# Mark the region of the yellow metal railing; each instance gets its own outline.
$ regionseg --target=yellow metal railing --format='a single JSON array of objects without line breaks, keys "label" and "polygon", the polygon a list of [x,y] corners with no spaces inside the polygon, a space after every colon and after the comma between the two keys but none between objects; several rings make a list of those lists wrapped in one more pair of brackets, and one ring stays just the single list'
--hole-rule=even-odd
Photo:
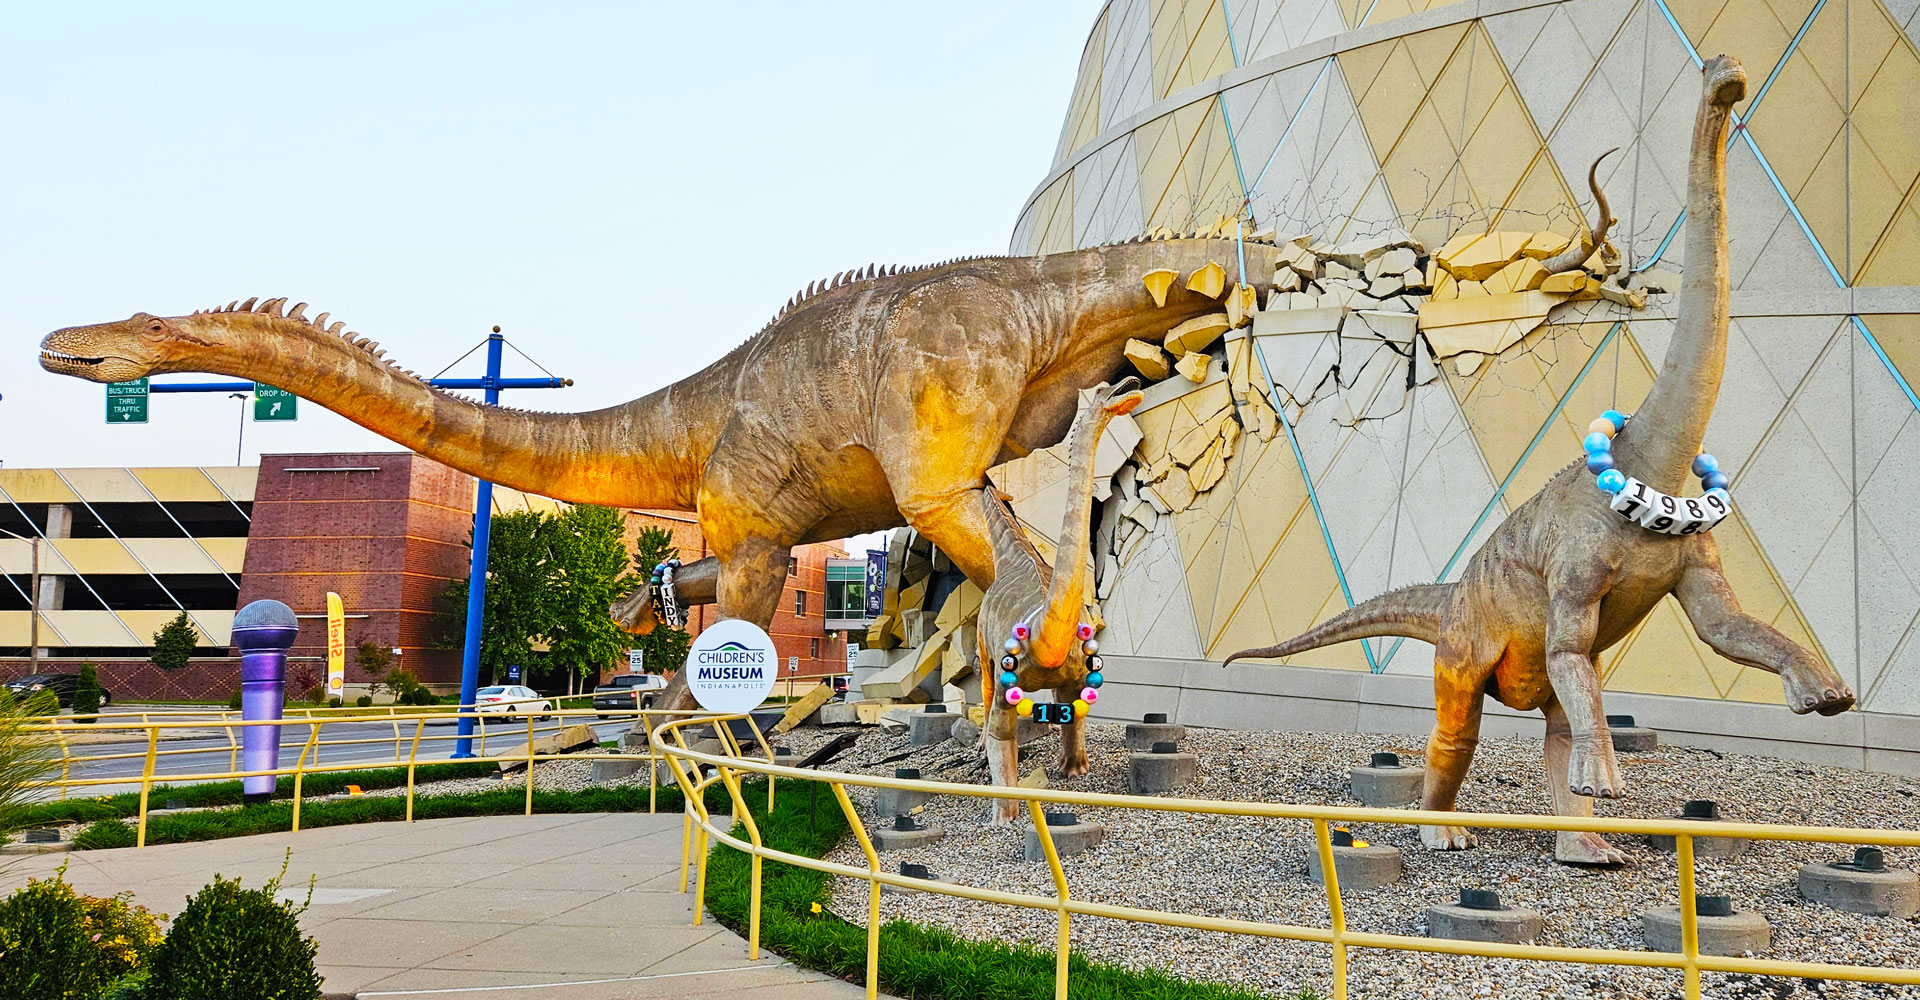
[{"label": "yellow metal railing", "polygon": [[[527,816],[532,814],[536,764],[565,760],[598,761],[628,760],[647,761],[650,813],[657,808],[660,755],[650,739],[643,752],[538,753],[534,743],[539,734],[558,732],[572,725],[631,718],[650,728],[660,720],[714,719],[709,712],[635,708],[608,711],[559,709],[539,714],[517,715],[511,722],[527,741],[504,757],[480,758],[420,757],[422,743],[458,739],[457,733],[426,734],[428,722],[476,718],[483,730],[492,712],[452,711],[350,715],[334,714],[276,720],[241,720],[236,713],[219,713],[237,754],[238,741],[231,731],[260,725],[308,729],[293,766],[242,771],[234,758],[226,770],[161,774],[157,765],[169,756],[216,753],[206,748],[161,749],[167,733],[209,729],[207,720],[156,721],[143,715],[139,721],[115,722],[131,713],[100,717],[99,721],[74,726],[67,716],[35,725],[31,730],[58,736],[64,755],[61,777],[35,787],[58,790],[63,800],[71,790],[139,784],[135,846],[145,847],[151,794],[156,784],[189,784],[264,776],[293,776],[291,829],[299,831],[307,775],[388,767],[406,767],[406,821],[413,821],[417,771],[423,768],[470,763],[474,758],[526,764],[524,779]],[[326,727],[391,721],[397,729],[392,759],[362,758],[342,762],[320,763],[321,749],[389,742],[384,738],[321,739]],[[68,737],[75,732],[125,732],[129,743],[145,743],[142,750],[95,755],[73,754]],[[143,762],[140,776],[71,777],[72,766],[139,757]],[[726,735],[735,760],[741,748],[723,723],[714,727]],[[399,736],[401,723],[413,723],[410,739]]]},{"label": "yellow metal railing", "polygon": [[[750,957],[758,958],[762,858],[868,882],[866,994],[877,996],[881,885],[1057,912],[1055,998],[1067,997],[1071,916],[1094,916],[1174,927],[1324,943],[1332,949],[1333,997],[1344,1000],[1348,991],[1347,959],[1350,949],[1365,948],[1538,961],[1676,969],[1683,973],[1686,997],[1699,1000],[1702,971],[1894,984],[1920,985],[1920,969],[1847,965],[1705,955],[1699,953],[1694,888],[1694,842],[1700,837],[1739,837],[1762,840],[1920,847],[1920,832],[1723,822],[1488,814],[1184,799],[950,783],[798,769],[744,756],[732,735],[722,736],[728,755],[694,752],[686,742],[687,720],[670,720],[652,729],[651,739],[686,794],[681,891],[687,890],[689,864],[705,865],[709,837],[752,856],[748,943]],[[1677,840],[1682,946],[1678,953],[1465,941],[1357,931],[1347,928],[1331,836],[1334,822],[1464,826],[1524,830],[1672,836]],[[1074,898],[1042,811],[1046,804],[1309,821],[1313,827],[1329,902],[1330,926],[1318,927],[1163,911]],[[1052,875],[1053,896],[1017,893],[886,873],[847,791],[848,786],[910,790],[965,797],[1021,799],[1030,813]],[[770,812],[775,778],[828,783],[866,857],[865,869],[767,848],[740,790],[743,775],[767,777]],[[728,789],[746,837],[743,841],[709,815],[702,793],[717,780]],[[695,880],[694,924],[702,922],[705,878]]]}]

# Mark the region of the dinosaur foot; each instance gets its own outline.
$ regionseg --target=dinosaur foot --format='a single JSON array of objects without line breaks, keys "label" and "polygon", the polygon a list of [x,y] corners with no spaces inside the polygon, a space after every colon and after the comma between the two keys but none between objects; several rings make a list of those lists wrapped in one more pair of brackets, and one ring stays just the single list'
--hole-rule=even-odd
[{"label": "dinosaur foot", "polygon": [[1613,847],[1597,834],[1589,832],[1561,831],[1557,836],[1554,855],[1555,860],[1562,863],[1581,865],[1624,865],[1628,860],[1626,853]]},{"label": "dinosaur foot", "polygon": [[1084,754],[1078,757],[1063,759],[1059,769],[1059,778],[1066,779],[1079,777],[1090,773],[1091,769],[1090,761]]},{"label": "dinosaur foot", "polygon": [[1432,850],[1463,850],[1477,846],[1477,838],[1463,827],[1453,826],[1422,826],[1420,830],[1423,845]]},{"label": "dinosaur foot", "polygon": [[1816,713],[1826,716],[1835,715],[1846,711],[1855,704],[1855,694],[1836,677],[1818,678],[1811,684],[1804,684],[1789,676],[1784,682],[1787,703],[1796,714]]},{"label": "dinosaur foot", "polygon": [[1620,773],[1610,743],[1593,743],[1583,747],[1580,741],[1575,741],[1568,770],[1569,788],[1574,794],[1605,799],[1625,797],[1626,792],[1625,782]]},{"label": "dinosaur foot", "polygon": [[996,799],[994,803],[987,825],[991,827],[1003,827],[1013,825],[1022,813],[1022,809],[1017,801],[1004,799]]}]

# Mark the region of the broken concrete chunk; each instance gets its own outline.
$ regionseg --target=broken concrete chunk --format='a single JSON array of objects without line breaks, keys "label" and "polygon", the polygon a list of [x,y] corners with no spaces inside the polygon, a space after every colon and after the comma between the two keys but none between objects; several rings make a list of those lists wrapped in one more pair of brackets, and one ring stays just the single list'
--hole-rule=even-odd
[{"label": "broken concrete chunk", "polygon": [[1194,272],[1187,282],[1187,289],[1213,299],[1219,298],[1226,288],[1226,271],[1218,262],[1210,262]]},{"label": "broken concrete chunk", "polygon": [[1187,471],[1187,479],[1194,494],[1204,493],[1209,490],[1223,478],[1225,469],[1225,459],[1222,453],[1225,443],[1219,438],[1214,438],[1203,454]]},{"label": "broken concrete chunk", "polygon": [[1342,334],[1346,336],[1369,334],[1382,340],[1402,346],[1412,344],[1416,335],[1417,317],[1409,313],[1378,311],[1369,310],[1353,313],[1353,318],[1343,325]]},{"label": "broken concrete chunk", "polygon": [[1382,253],[1373,263],[1377,265],[1374,275],[1390,274],[1400,274],[1415,268],[1417,261],[1417,255],[1411,247],[1396,247]]},{"label": "broken concrete chunk", "polygon": [[1175,365],[1176,370],[1194,383],[1204,382],[1207,376],[1209,362],[1211,358],[1206,353],[1185,353]]},{"label": "broken concrete chunk", "polygon": [[1347,266],[1337,260],[1329,259],[1324,262],[1322,274],[1325,279],[1338,280],[1356,277],[1359,272],[1355,269]]},{"label": "broken concrete chunk", "polygon": [[1609,283],[1602,283],[1599,288],[1599,295],[1608,301],[1634,309],[1644,308],[1646,302],[1647,294],[1645,290],[1628,290]]},{"label": "broken concrete chunk", "polygon": [[1633,273],[1628,280],[1627,287],[1636,290],[1643,290],[1649,294],[1665,294],[1677,292],[1680,286],[1680,276],[1669,271],[1658,268]]},{"label": "broken concrete chunk", "polygon": [[1158,501],[1154,504],[1156,509],[1169,514],[1184,511],[1192,505],[1194,497],[1192,486],[1188,475],[1184,472],[1172,475],[1148,488],[1146,492]]},{"label": "broken concrete chunk", "polygon": [[1156,307],[1164,307],[1167,294],[1173,282],[1178,276],[1178,271],[1163,268],[1150,271],[1143,275],[1143,280],[1154,300]]},{"label": "broken concrete chunk", "polygon": [[1148,379],[1156,381],[1166,378],[1171,372],[1170,360],[1161,348],[1148,342],[1130,338],[1124,346],[1124,355],[1139,373]]},{"label": "broken concrete chunk", "polygon": [[1225,300],[1227,316],[1232,326],[1237,328],[1249,322],[1251,314],[1258,311],[1257,289],[1250,285],[1236,284],[1228,292]]},{"label": "broken concrete chunk", "polygon": [[1297,271],[1287,266],[1283,265],[1275,269],[1273,284],[1275,292],[1290,292],[1300,289],[1301,278]]},{"label": "broken concrete chunk", "polygon": [[1291,293],[1287,296],[1288,308],[1294,310],[1319,308],[1317,293],[1301,291]]},{"label": "broken concrete chunk", "polygon": [[1203,350],[1209,346],[1234,325],[1225,311],[1191,319],[1174,328],[1166,334],[1163,343],[1168,352],[1176,357]]},{"label": "broken concrete chunk", "polygon": [[1477,234],[1467,231],[1457,235],[1433,256],[1439,267],[1459,280],[1483,281],[1520,256],[1522,251],[1533,239],[1533,233],[1499,231]]},{"label": "broken concrete chunk", "polygon": [[1563,295],[1570,295],[1583,290],[1589,278],[1583,271],[1575,270],[1545,276],[1539,286],[1539,290],[1550,294]]},{"label": "broken concrete chunk", "polygon": [[1493,294],[1520,291],[1537,288],[1547,275],[1539,261],[1524,256],[1505,266],[1484,281],[1483,285],[1488,293]]},{"label": "broken concrete chunk", "polygon": [[1572,243],[1571,238],[1547,230],[1533,235],[1520,251],[1525,257],[1539,261],[1544,261],[1565,251]]}]

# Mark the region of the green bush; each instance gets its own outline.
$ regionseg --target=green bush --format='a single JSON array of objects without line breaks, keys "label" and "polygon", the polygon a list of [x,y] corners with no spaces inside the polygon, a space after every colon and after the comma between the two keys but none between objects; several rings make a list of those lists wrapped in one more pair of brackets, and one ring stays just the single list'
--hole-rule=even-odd
[{"label": "green bush", "polygon": [[50,879],[31,880],[0,903],[0,936],[8,943],[8,952],[0,957],[0,996],[12,1000],[92,1000],[105,985],[108,979],[104,960],[87,924],[87,912],[81,897],[64,881],[64,866]]},{"label": "green bush", "polygon": [[332,697],[327,699],[327,705],[331,708],[338,708],[342,706],[342,699],[339,697]]},{"label": "green bush", "polygon": [[357,697],[355,701],[355,706],[363,708],[368,707],[372,705],[372,696],[364,694]]},{"label": "green bush", "polygon": [[73,839],[73,848],[79,850],[92,850],[134,847],[137,838],[135,829],[120,818],[105,818],[93,822],[80,830]]},{"label": "green bush", "polygon": [[240,689],[235,689],[228,701],[227,707],[229,711],[240,711],[242,707],[242,693]]},{"label": "green bush", "polygon": [[[102,690],[98,680],[96,665],[90,661],[81,664],[72,703],[73,714],[78,716],[96,714],[100,711]],[[88,718],[77,721],[90,723],[95,720]]]},{"label": "green bush", "polygon": [[228,880],[218,876],[191,898],[151,957],[145,995],[170,1000],[312,1000],[319,997],[321,980],[315,969],[316,940],[302,935],[297,919],[307,906],[276,900],[281,878],[277,876],[258,889],[243,889],[238,879]]}]

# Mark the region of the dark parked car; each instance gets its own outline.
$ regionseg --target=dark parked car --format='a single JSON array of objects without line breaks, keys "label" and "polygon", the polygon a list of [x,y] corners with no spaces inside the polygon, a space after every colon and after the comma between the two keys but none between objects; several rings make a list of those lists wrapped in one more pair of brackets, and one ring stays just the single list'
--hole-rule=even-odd
[{"label": "dark parked car", "polygon": [[[35,696],[44,690],[53,690],[61,707],[71,707],[78,682],[78,673],[43,673],[30,675],[8,682],[4,686],[17,701],[24,701]],[[105,709],[111,702],[110,693],[103,687],[100,693],[100,706]]]},{"label": "dark parked car", "polygon": [[594,689],[592,703],[595,710],[603,713],[612,711],[651,707],[656,693],[666,687],[667,679],[659,674],[629,673],[618,675]]}]

